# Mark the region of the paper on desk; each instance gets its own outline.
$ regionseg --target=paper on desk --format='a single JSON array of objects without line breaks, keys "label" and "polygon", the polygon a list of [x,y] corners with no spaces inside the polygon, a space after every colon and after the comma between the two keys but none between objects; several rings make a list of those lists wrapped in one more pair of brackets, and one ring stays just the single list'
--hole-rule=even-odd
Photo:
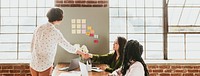
[{"label": "paper on desk", "polygon": [[62,73],[58,76],[81,76],[81,72],[79,71],[72,71],[68,72]]}]

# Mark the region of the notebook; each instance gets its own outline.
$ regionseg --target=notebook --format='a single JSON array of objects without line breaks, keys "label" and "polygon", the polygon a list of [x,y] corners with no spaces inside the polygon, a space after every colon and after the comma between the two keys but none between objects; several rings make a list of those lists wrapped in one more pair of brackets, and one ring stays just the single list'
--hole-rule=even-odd
[{"label": "notebook", "polygon": [[79,63],[81,74],[81,76],[88,76],[88,72],[87,67],[84,63],[80,62]]}]

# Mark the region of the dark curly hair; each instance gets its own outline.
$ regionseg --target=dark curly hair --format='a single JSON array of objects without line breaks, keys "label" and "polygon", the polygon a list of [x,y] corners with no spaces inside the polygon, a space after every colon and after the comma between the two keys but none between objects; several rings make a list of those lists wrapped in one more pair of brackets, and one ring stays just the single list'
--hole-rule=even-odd
[{"label": "dark curly hair", "polygon": [[61,21],[63,18],[63,13],[62,9],[58,8],[51,8],[48,12],[46,16],[47,16],[49,22],[57,21]]},{"label": "dark curly hair", "polygon": [[131,60],[136,61],[137,61],[141,63],[142,64],[144,68],[145,76],[149,76],[149,73],[147,69],[146,65],[141,56],[143,51],[143,48],[141,44],[136,40],[129,40],[126,45],[124,49],[125,49],[124,52],[124,59],[121,72],[122,72],[123,76],[125,75],[127,70],[128,70],[131,65],[130,66],[131,62],[129,61],[133,61]]}]

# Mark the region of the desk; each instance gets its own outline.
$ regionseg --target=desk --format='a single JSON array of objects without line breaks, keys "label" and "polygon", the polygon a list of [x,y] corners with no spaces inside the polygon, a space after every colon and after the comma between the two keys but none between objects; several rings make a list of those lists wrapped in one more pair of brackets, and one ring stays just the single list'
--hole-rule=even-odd
[{"label": "desk", "polygon": [[[61,64],[57,64],[53,71],[52,76],[59,76],[59,74],[64,73],[68,73],[65,71],[60,71],[57,69],[68,66],[70,64],[64,63],[59,63]],[[108,76],[109,72],[108,72],[102,71],[104,72],[89,72],[89,76]],[[102,65],[98,65],[96,66],[100,66]],[[79,70],[79,69],[78,68],[78,70]]]}]

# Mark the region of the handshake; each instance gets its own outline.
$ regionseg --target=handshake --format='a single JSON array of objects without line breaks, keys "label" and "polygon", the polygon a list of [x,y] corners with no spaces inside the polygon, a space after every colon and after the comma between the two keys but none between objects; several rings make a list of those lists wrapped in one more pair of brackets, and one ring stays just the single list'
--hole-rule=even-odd
[{"label": "handshake", "polygon": [[84,46],[83,44],[81,48],[79,44],[75,44],[74,47],[76,47],[78,49],[77,54],[82,55],[80,56],[84,59],[87,59],[92,58],[92,54],[88,53],[89,51],[85,45]]}]

